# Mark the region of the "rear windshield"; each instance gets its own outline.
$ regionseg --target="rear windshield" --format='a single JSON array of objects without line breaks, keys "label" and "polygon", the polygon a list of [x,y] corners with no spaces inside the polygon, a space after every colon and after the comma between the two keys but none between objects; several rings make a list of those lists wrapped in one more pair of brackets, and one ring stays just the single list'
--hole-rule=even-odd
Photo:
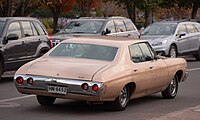
[{"label": "rear windshield", "polygon": [[104,21],[97,20],[93,20],[87,21],[89,20],[84,21],[80,20],[82,21],[71,21],[59,32],[57,33],[60,34],[71,34],[75,33],[73,34],[79,33],[86,34],[90,33],[88,34],[96,34],[100,32],[104,24]]},{"label": "rear windshield", "polygon": [[0,37],[1,35],[2,34],[5,23],[4,21],[0,21]]},{"label": "rear windshield", "polygon": [[86,44],[72,43],[63,43],[59,45],[50,53],[49,57],[50,56],[65,57],[79,58],[92,59],[99,60],[112,61],[114,59],[118,49],[117,47],[106,46],[90,44]]}]

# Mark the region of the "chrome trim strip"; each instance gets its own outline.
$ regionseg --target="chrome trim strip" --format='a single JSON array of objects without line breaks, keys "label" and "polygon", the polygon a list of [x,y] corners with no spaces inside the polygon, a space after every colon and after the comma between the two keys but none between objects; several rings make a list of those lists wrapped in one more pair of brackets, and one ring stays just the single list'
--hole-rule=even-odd
[{"label": "chrome trim strip", "polygon": [[[17,84],[16,81],[15,82],[16,87],[22,89],[39,90],[46,90],[44,91],[48,92],[48,87],[49,85],[54,86],[68,87],[68,93],[80,94],[84,95],[101,96],[103,93],[104,88],[104,84],[100,82],[91,81],[85,80],[80,80],[66,79],[56,78],[40,76],[26,75],[16,75],[15,74],[14,79],[15,81],[17,77],[23,77],[24,81],[22,85]],[[89,90],[87,91],[82,90],[81,87],[81,86],[83,83],[87,83],[89,86]],[[34,81],[34,84],[32,85],[27,84],[27,79],[30,77],[32,77]],[[95,84],[97,84],[99,88],[100,89],[96,92],[95,93],[92,89],[92,86]],[[51,94],[50,92],[49,94]]]}]

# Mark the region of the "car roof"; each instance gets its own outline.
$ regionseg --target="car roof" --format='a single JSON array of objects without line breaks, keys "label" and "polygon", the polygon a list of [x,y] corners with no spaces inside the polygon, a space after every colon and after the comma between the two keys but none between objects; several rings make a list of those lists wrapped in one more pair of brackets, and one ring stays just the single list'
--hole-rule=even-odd
[{"label": "car roof", "polygon": [[128,18],[117,16],[113,16],[111,17],[81,17],[78,19],[74,19],[71,21],[75,21],[86,20],[102,20],[103,21],[117,19],[128,19]]},{"label": "car roof", "polygon": [[198,23],[195,21],[187,20],[183,19],[185,20],[173,21],[161,21],[153,23],[154,24],[173,24],[186,23]]},{"label": "car roof", "polygon": [[0,21],[4,21],[13,20],[38,20],[36,18],[28,17],[0,17]]},{"label": "car roof", "polygon": [[115,46],[117,47],[125,45],[130,45],[135,43],[146,42],[147,42],[146,40],[142,40],[133,38],[125,37],[120,37],[104,36],[91,36],[87,37],[79,37],[68,39],[63,41],[62,43],[76,43],[91,44],[95,44],[109,46]]}]

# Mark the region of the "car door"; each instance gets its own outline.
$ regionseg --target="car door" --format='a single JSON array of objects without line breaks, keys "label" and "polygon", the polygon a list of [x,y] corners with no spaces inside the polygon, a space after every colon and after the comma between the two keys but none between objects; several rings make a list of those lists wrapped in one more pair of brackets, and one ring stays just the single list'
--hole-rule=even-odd
[{"label": "car door", "polygon": [[27,58],[33,58],[36,52],[37,48],[41,41],[40,37],[37,32],[35,28],[32,23],[33,22],[27,21],[22,21],[20,22],[22,27],[23,32],[23,36],[27,39],[25,39],[26,47],[27,54]]},{"label": "car door", "polygon": [[145,61],[141,50],[139,46],[139,44],[134,44],[129,46],[130,51],[131,59],[133,62],[131,67],[132,69],[132,73],[131,78],[132,76],[137,86],[135,91],[135,95],[138,96],[142,96],[147,94],[148,86],[148,84],[151,84],[151,80],[152,82],[154,78],[153,77],[153,73],[148,64],[149,63]]},{"label": "car door", "polygon": [[152,93],[160,91],[164,85],[166,85],[168,82],[168,70],[165,62],[161,59],[158,59],[154,56],[156,56],[155,53],[148,43],[140,43],[139,46],[142,52],[144,59],[145,62],[147,66],[148,66],[152,73],[152,79],[151,79],[147,82],[149,82],[147,89],[147,93]]},{"label": "car door", "polygon": [[186,24],[187,32],[188,30],[188,35],[189,39],[187,43],[188,43],[188,46],[189,48],[187,52],[196,51],[199,49],[199,40],[200,34],[194,24]]},{"label": "car door", "polygon": [[189,43],[190,45],[189,41],[190,43],[189,38],[191,37],[189,37],[187,29],[185,24],[182,24],[178,25],[176,36],[177,45],[178,53],[184,53],[188,51],[189,51],[190,48]]},{"label": "car door", "polygon": [[10,70],[15,69],[24,63],[21,63],[26,60],[26,47],[23,36],[22,35],[21,27],[19,22],[17,21],[14,22],[11,22],[8,26],[8,27],[7,31],[6,36],[13,34],[17,34],[19,38],[15,40],[8,40],[7,44],[6,44],[3,46],[5,55],[5,59],[6,69]]}]

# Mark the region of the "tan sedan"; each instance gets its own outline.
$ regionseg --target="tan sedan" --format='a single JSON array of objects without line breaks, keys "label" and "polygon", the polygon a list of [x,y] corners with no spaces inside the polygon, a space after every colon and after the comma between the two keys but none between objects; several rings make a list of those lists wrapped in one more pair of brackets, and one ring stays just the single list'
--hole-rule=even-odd
[{"label": "tan sedan", "polygon": [[56,98],[61,98],[78,100],[82,100],[90,102],[101,102],[112,101],[109,102],[114,110],[124,110],[126,107],[129,100],[131,99],[140,97],[159,92],[162,92],[162,96],[169,99],[173,98],[177,95],[178,87],[178,83],[186,80],[187,74],[186,70],[187,64],[185,60],[181,58],[162,58],[156,55],[154,51],[146,41],[135,40],[131,40],[131,38],[105,37],[82,37],[78,38],[73,38],[62,42],[52,49],[42,57],[26,64],[17,71],[14,78],[15,84],[19,92],[25,94],[36,94],[38,102],[42,105],[49,105],[53,104]]}]

